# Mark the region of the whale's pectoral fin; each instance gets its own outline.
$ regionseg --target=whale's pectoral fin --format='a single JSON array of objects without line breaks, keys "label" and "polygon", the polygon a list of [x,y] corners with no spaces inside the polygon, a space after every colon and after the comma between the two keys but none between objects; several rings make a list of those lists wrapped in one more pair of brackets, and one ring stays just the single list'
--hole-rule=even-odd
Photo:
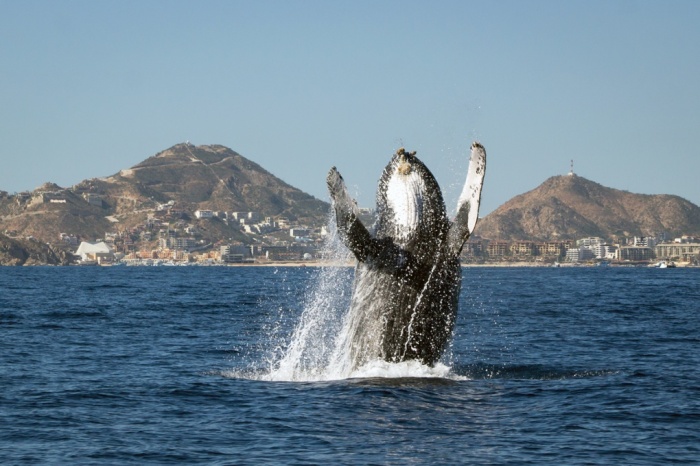
[{"label": "whale's pectoral fin", "polygon": [[329,172],[327,179],[327,183],[332,202],[332,206],[334,210],[339,235],[344,244],[348,247],[358,260],[363,261],[376,249],[376,241],[372,238],[370,234],[359,218],[359,210],[356,202],[348,193],[344,181],[342,177],[334,166]]},{"label": "whale's pectoral fin", "polygon": [[478,214],[482,188],[485,173],[486,159],[486,153],[484,148],[479,142],[474,142],[471,147],[471,153],[468,171],[466,181],[459,199],[458,203],[456,216],[449,230],[448,239],[450,251],[455,255],[459,255],[465,243],[475,228],[478,218]]}]

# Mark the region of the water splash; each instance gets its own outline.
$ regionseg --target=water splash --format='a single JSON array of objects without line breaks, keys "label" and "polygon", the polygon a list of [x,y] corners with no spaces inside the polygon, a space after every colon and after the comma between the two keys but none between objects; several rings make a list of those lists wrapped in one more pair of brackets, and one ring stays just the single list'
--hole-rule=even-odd
[{"label": "water splash", "polygon": [[331,265],[326,266],[317,274],[314,282],[304,297],[303,311],[295,328],[288,346],[280,358],[272,363],[271,371],[262,378],[269,380],[302,381],[344,378],[339,374],[335,374],[333,360],[337,351],[338,341],[342,332],[344,317],[349,306],[352,277],[352,269],[346,265],[350,263],[350,253],[342,244],[338,236],[334,221],[329,219],[329,233],[321,252],[324,262]]},{"label": "water splash", "polygon": [[352,317],[349,313],[353,279],[352,255],[338,237],[334,216],[330,215],[328,223],[330,231],[321,253],[327,266],[321,268],[302,297],[303,310],[296,323],[294,330],[282,350],[279,346],[268,361],[269,367],[262,372],[229,373],[225,376],[272,381],[324,381],[354,378],[461,378],[450,373],[450,367],[440,364],[430,367],[415,361],[392,363],[382,360],[371,360],[357,367],[352,358],[351,351]]},{"label": "water splash", "polygon": [[424,365],[417,361],[411,360],[398,363],[392,363],[381,360],[376,360],[368,363],[352,372],[352,377],[365,378],[441,378],[459,380],[467,380],[467,377],[457,375],[453,373],[450,367],[439,363],[432,367]]}]

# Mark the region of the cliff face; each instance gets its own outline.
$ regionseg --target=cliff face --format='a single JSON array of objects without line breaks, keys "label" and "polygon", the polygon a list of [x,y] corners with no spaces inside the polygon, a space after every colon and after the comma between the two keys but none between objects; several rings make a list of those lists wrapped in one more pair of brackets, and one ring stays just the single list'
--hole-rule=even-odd
[{"label": "cliff face", "polygon": [[515,197],[481,220],[474,233],[488,239],[515,240],[534,240],[539,241],[573,239],[589,236],[597,236],[610,239],[620,236],[651,236],[665,232],[672,236],[700,233],[700,208],[688,201],[677,196],[635,194],[606,187],[576,175],[551,177],[534,190]]},{"label": "cliff face", "polygon": [[57,252],[53,250],[46,244],[34,239],[16,239],[0,234],[0,265],[7,266],[38,265],[68,265],[69,259],[64,252]]}]

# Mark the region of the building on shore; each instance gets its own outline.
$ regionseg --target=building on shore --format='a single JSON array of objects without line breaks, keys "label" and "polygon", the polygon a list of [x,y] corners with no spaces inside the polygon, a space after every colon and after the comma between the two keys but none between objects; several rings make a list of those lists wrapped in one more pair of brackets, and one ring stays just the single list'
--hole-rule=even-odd
[{"label": "building on shore", "polygon": [[93,262],[96,264],[110,263],[114,261],[115,256],[113,250],[104,242],[98,242],[94,243],[88,242],[82,242],[75,253],[76,256],[80,256],[80,263],[86,264]]},{"label": "building on shore", "polygon": [[684,262],[690,262],[696,259],[700,256],[700,242],[675,242],[671,243],[665,243],[657,244],[654,249],[657,258],[664,259],[672,259]]},{"label": "building on shore", "polygon": [[654,258],[654,249],[649,247],[639,246],[621,246],[618,250],[618,259],[624,261],[648,261]]},{"label": "building on shore", "polygon": [[582,262],[596,258],[594,250],[589,247],[585,247],[580,247],[566,249],[566,262]]}]

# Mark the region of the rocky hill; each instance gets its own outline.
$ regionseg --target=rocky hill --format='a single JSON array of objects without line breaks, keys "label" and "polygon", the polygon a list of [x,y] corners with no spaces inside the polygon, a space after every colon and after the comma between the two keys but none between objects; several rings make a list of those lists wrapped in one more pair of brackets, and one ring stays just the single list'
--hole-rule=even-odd
[{"label": "rocky hill", "polygon": [[[67,189],[48,183],[31,192],[10,195],[0,191],[0,231],[17,238],[33,237],[45,242],[56,242],[60,233],[77,236],[87,241],[102,238],[105,232],[129,229],[141,224],[166,204],[175,211],[181,212],[186,221],[196,210],[207,210],[237,212],[255,212],[264,217],[287,218],[291,223],[312,226],[318,226],[325,223],[329,205],[291,186],[256,164],[230,149],[219,145],[194,146],[189,144],[178,144],[112,176],[87,180]],[[210,233],[211,239],[217,236],[247,242],[251,241],[236,226],[214,221],[202,221],[202,229]]]},{"label": "rocky hill", "polygon": [[228,148],[217,145],[195,147],[189,144],[179,144],[156,155],[133,167],[105,180],[108,183],[129,187],[131,197],[135,194],[162,202],[173,201],[190,208],[230,211],[255,211],[267,216],[285,216],[297,221],[306,222],[314,221],[327,213],[329,205],[289,185],[260,166]]},{"label": "rocky hill", "polygon": [[45,243],[34,239],[14,239],[0,234],[0,265],[67,265],[70,261],[70,257],[63,251],[57,251],[53,249]]},{"label": "rocky hill", "polygon": [[511,199],[479,222],[474,234],[484,238],[510,241],[515,240],[530,240],[541,241],[575,239],[588,236],[596,236],[611,240],[625,236],[655,236],[664,232],[673,237],[685,234],[700,235],[700,207],[680,197],[671,195],[652,195],[636,194],[606,187],[577,175],[553,176],[533,190]]}]

